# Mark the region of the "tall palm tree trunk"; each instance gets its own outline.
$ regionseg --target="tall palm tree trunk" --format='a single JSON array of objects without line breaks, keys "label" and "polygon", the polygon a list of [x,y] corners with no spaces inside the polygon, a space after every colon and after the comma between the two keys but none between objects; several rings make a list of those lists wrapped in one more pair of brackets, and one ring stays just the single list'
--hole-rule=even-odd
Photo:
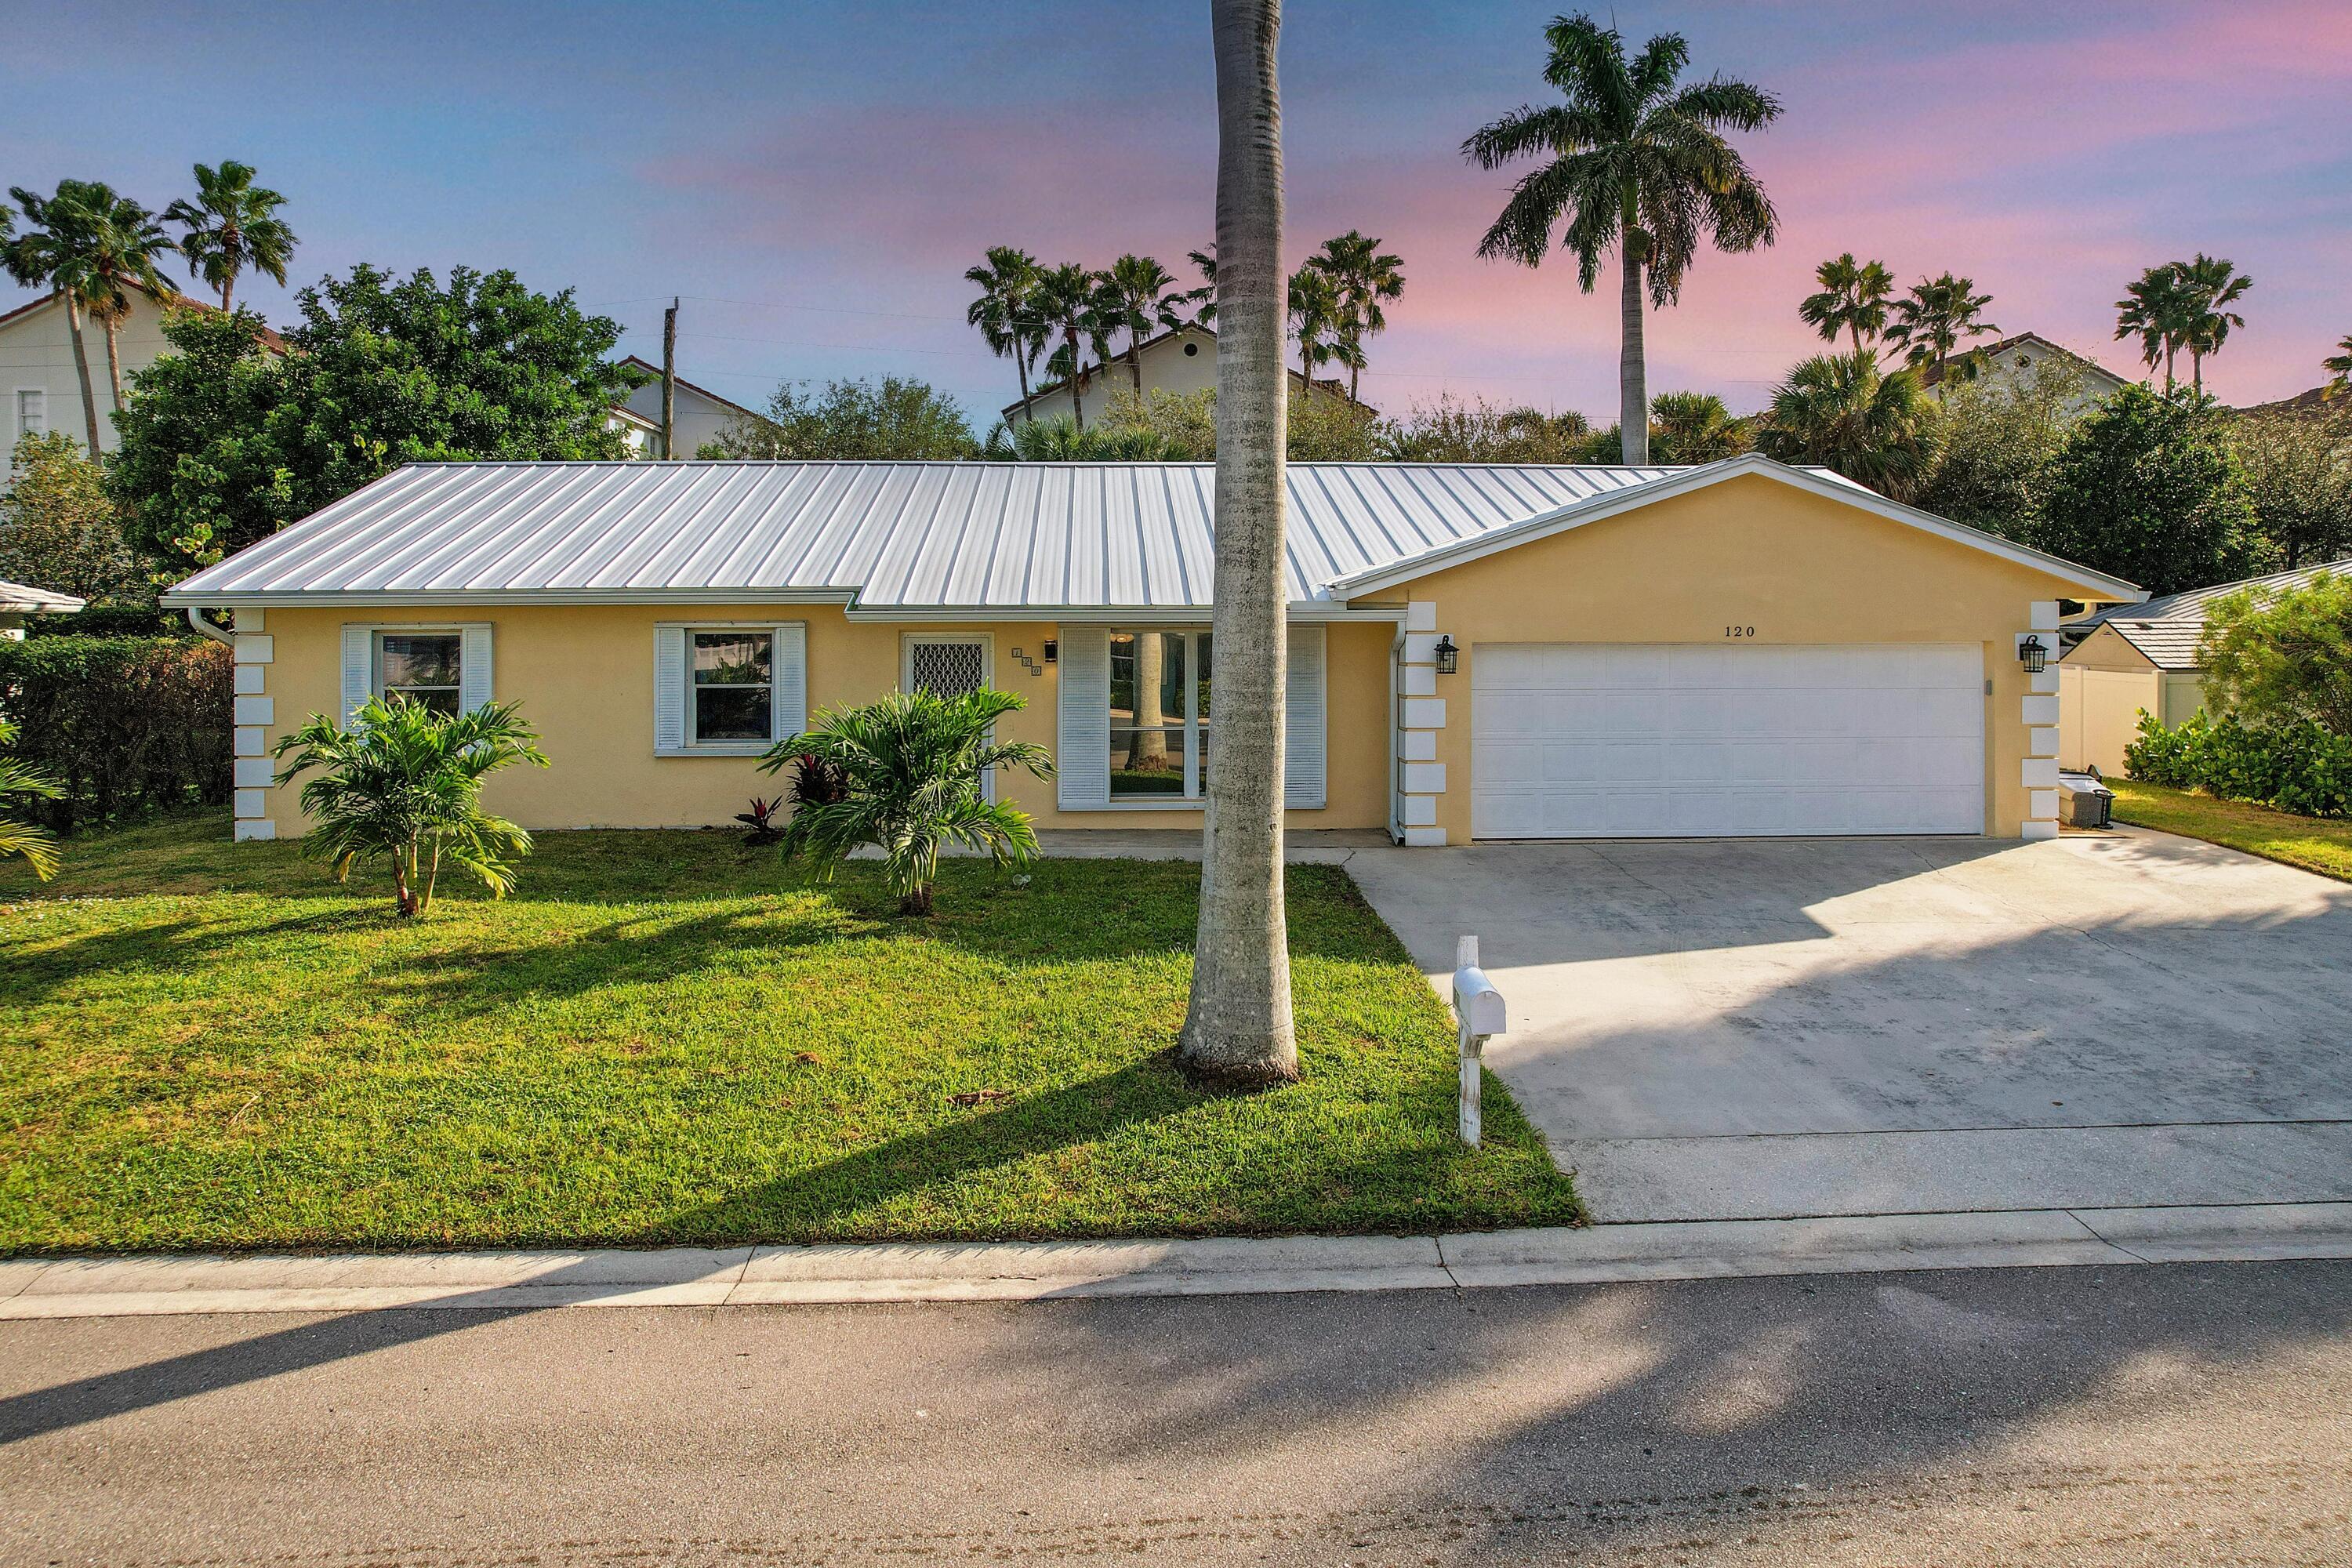
[{"label": "tall palm tree trunk", "polygon": [[1286,400],[1282,357],[1287,297],[1280,260],[1283,201],[1276,49],[1279,0],[1213,0],[1212,17],[1219,108],[1217,208],[1218,424],[1213,631],[1218,654],[1218,752],[1208,783],[1195,963],[1179,1057],[1195,1073],[1234,1082],[1267,1085],[1297,1076],[1284,898],[1283,821],[1286,611],[1283,573]]},{"label": "tall palm tree trunk", "polygon": [[94,391],[83,334],[83,319],[79,297],[71,289],[60,289],[67,304],[72,349],[85,415],[87,435],[90,455],[95,459],[100,453],[100,428]]},{"label": "tall palm tree trunk", "polygon": [[1634,189],[1629,182],[1622,199],[1621,236],[1623,272],[1621,300],[1621,449],[1623,461],[1630,465],[1646,465],[1649,459],[1643,281],[1646,246],[1637,234],[1638,209]]},{"label": "tall palm tree trunk", "polygon": [[110,312],[104,317],[108,366],[113,412],[118,415],[123,410],[122,372],[119,345],[119,318]]},{"label": "tall palm tree trunk", "polygon": [[221,300],[221,308],[224,314],[229,313],[233,308],[232,300],[236,271],[232,268],[226,271],[222,286]]},{"label": "tall palm tree trunk", "polygon": [[1139,363],[1139,345],[1132,332],[1126,358],[1130,370],[1132,392],[1139,405],[1143,394]]}]

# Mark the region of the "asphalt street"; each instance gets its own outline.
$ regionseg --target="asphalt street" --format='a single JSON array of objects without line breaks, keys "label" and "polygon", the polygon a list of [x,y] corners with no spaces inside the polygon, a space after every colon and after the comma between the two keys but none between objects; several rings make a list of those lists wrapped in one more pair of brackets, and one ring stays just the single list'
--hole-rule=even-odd
[{"label": "asphalt street", "polygon": [[2352,1264],[2313,1262],[1937,1272],[1508,1289],[890,1307],[584,1310],[104,1319],[0,1323],[0,1562],[7,1564],[565,1565],[1137,1560],[1155,1563],[2342,1563],[2352,1559]]}]

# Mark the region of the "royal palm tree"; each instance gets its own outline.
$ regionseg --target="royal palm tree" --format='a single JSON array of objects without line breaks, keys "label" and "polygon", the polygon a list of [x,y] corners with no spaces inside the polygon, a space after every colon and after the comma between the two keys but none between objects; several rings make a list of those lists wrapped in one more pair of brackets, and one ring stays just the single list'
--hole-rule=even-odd
[{"label": "royal palm tree", "polygon": [[1747,423],[1734,418],[1720,397],[1713,394],[1678,392],[1659,394],[1652,403],[1652,426],[1662,460],[1689,464],[1714,462],[1748,451],[1754,443]]},{"label": "royal palm tree", "polygon": [[857,847],[871,845],[881,852],[884,874],[905,915],[930,915],[941,848],[950,845],[987,853],[1000,865],[1024,863],[1037,847],[1031,818],[1012,804],[989,799],[985,781],[997,769],[1021,766],[1044,779],[1053,773],[1050,753],[1037,743],[995,742],[996,721],[1026,706],[1019,695],[986,688],[943,698],[928,689],[887,695],[867,705],[821,711],[809,731],[778,742],[759,764],[764,772],[808,762],[829,771],[840,783],[836,799],[801,802],[779,836],[785,861],[807,858],[824,879]]},{"label": "royal palm tree", "polygon": [[1291,275],[1286,287],[1286,312],[1291,332],[1297,338],[1301,358],[1301,375],[1310,387],[1314,384],[1316,368],[1339,357],[1343,310],[1339,295],[1328,277],[1313,269],[1310,265]]},{"label": "royal palm tree", "polygon": [[2167,396],[2175,387],[2174,357],[2186,343],[2194,310],[2189,290],[2176,264],[2168,263],[2150,268],[2126,287],[2126,298],[2116,302],[2118,317],[2115,339],[2139,338],[2144,364],[2152,371],[2161,364]]},{"label": "royal palm tree", "polygon": [[95,219],[91,233],[91,263],[98,282],[89,300],[92,316],[104,326],[113,410],[120,415],[124,403],[119,337],[121,326],[131,310],[131,290],[135,288],[161,304],[177,296],[176,285],[157,268],[157,258],[176,248],[152,212],[101,184],[91,186],[90,207]]},{"label": "royal palm tree", "polygon": [[2204,357],[2217,352],[2225,343],[2231,328],[2244,326],[2243,317],[2227,309],[2243,297],[2252,287],[2252,278],[2236,272],[2232,262],[2199,252],[2190,262],[2175,264],[2188,306],[2183,342],[2189,352],[2192,364],[2192,390],[2202,395],[2201,365]]},{"label": "royal palm tree", "polygon": [[985,264],[967,269],[964,279],[982,290],[967,308],[967,322],[980,330],[992,353],[1014,361],[1024,405],[1030,397],[1029,372],[1044,348],[1046,329],[1035,311],[1034,298],[1041,270],[1034,256],[1013,247],[992,247],[985,253]]},{"label": "royal palm tree", "polygon": [[1048,342],[1055,331],[1062,336],[1062,345],[1054,351],[1045,366],[1048,376],[1058,376],[1070,386],[1075,424],[1084,430],[1083,396],[1090,387],[1094,370],[1086,358],[1090,348],[1098,362],[1108,360],[1108,344],[1114,327],[1105,312],[1105,294],[1100,275],[1076,263],[1062,265],[1039,273],[1034,298],[1038,316],[1047,328]]},{"label": "royal palm tree", "polygon": [[1841,331],[1848,333],[1853,353],[1862,351],[1865,338],[1875,339],[1885,331],[1887,321],[1887,300],[1894,289],[1893,274],[1877,260],[1858,264],[1851,251],[1820,264],[1815,272],[1822,289],[1801,301],[1800,317],[1817,330],[1823,340],[1833,342]]},{"label": "royal palm tree", "polygon": [[2352,390],[2352,334],[2347,334],[2336,345],[2344,352],[2323,360],[2323,368],[2331,373],[2331,378],[2325,387],[2323,396],[2331,398]]},{"label": "royal palm tree", "polygon": [[1621,35],[1581,16],[1556,18],[1545,33],[1550,51],[1544,76],[1564,100],[1541,107],[1523,106],[1477,131],[1462,146],[1465,158],[1489,171],[1527,156],[1544,161],[1520,181],[1479,247],[1479,255],[1538,266],[1551,247],[1553,231],[1566,220],[1559,245],[1578,257],[1580,288],[1592,291],[1604,257],[1614,247],[1622,261],[1621,422],[1628,463],[1647,462],[1643,288],[1655,309],[1673,305],[1703,239],[1727,252],[1744,252],[1774,240],[1778,216],[1760,184],[1722,132],[1757,131],[1779,116],[1780,104],[1757,86],[1721,78],[1677,88],[1690,51],[1679,34],[1655,36],[1629,64]]},{"label": "royal palm tree", "polygon": [[[48,775],[13,758],[0,754],[0,860],[24,858],[37,879],[47,880],[57,870],[58,858],[53,835],[43,826],[17,819],[9,810],[26,799],[59,797],[63,792],[58,783]],[[0,716],[0,750],[14,744],[19,732],[16,721]]]},{"label": "royal palm tree", "polygon": [[238,274],[249,268],[283,285],[298,237],[276,213],[286,199],[277,192],[254,185],[255,169],[232,159],[215,168],[199,163],[193,167],[198,194],[195,200],[177,199],[165,209],[163,218],[185,229],[178,247],[197,276],[219,291],[222,310],[230,311]]},{"label": "royal palm tree", "polygon": [[1327,276],[1334,288],[1341,312],[1339,334],[1340,352],[1337,356],[1350,370],[1349,395],[1355,401],[1364,363],[1363,339],[1386,330],[1384,304],[1401,297],[1405,282],[1401,257],[1381,251],[1381,241],[1352,229],[1346,234],[1325,241],[1320,251],[1307,261],[1307,267]]},{"label": "royal palm tree", "polygon": [[1124,357],[1130,372],[1132,392],[1139,400],[1143,395],[1139,346],[1146,337],[1183,324],[1183,296],[1174,289],[1175,279],[1154,258],[1130,254],[1118,258],[1104,276],[1103,291],[1105,311],[1114,325],[1127,331],[1128,341]]},{"label": "royal palm tree", "polygon": [[1180,1060],[1201,1076],[1243,1084],[1276,1084],[1297,1077],[1284,897],[1284,711],[1286,692],[1285,461],[1288,403],[1283,363],[1286,292],[1282,260],[1283,197],[1278,72],[1279,0],[1211,0],[1219,141],[1216,212],[1218,375],[1213,632],[1217,654],[1217,746],[1207,781],[1199,915],[1190,998],[1179,1046]]},{"label": "royal palm tree", "polygon": [[514,703],[488,703],[459,714],[445,714],[398,695],[371,700],[358,710],[348,728],[321,714],[278,742],[272,755],[292,759],[274,778],[280,786],[315,767],[322,772],[303,785],[299,803],[313,826],[303,841],[306,852],[327,861],[340,880],[357,864],[383,860],[392,869],[397,914],[409,919],[428,914],[444,858],[471,872],[500,898],[515,882],[510,858],[529,854],[532,841],[524,828],[482,810],[479,792],[486,775],[518,763],[549,765]]},{"label": "royal palm tree", "polygon": [[1801,363],[1774,394],[1759,442],[1765,454],[1785,462],[1821,464],[1899,500],[1912,494],[1927,477],[1934,454],[1928,407],[1915,371],[1882,372],[1874,354],[1866,352],[1817,356]]},{"label": "royal palm tree", "polygon": [[1939,403],[1950,378],[1973,379],[1978,358],[1965,348],[1969,339],[2000,331],[1981,317],[1992,296],[1974,294],[1973,280],[1948,272],[1934,279],[1925,279],[1911,287],[1906,297],[1894,300],[1885,335],[1889,342],[1906,349],[1905,361],[1910,367],[1935,369]]},{"label": "royal palm tree", "polygon": [[99,283],[94,259],[92,194],[104,188],[69,178],[59,182],[56,194],[45,198],[23,187],[11,187],[10,195],[22,209],[29,231],[10,240],[5,252],[6,269],[14,279],[27,286],[50,288],[66,304],[71,346],[80,389],[89,448],[93,457],[100,450],[98,409],[83,331],[83,312]]}]

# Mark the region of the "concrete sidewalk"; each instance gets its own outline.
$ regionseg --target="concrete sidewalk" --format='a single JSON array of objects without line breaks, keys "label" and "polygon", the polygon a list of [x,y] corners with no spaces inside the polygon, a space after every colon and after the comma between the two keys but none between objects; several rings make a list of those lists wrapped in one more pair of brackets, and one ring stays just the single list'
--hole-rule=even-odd
[{"label": "concrete sidewalk", "polygon": [[1416,1237],[789,1247],[546,1252],[19,1259],[0,1261],[0,1321],[216,1313],[346,1311],[405,1307],[517,1312],[571,1307],[739,1306],[1377,1291],[1953,1268],[2352,1258],[2352,1203],[2215,1207],[2074,1210],[1627,1225]]}]

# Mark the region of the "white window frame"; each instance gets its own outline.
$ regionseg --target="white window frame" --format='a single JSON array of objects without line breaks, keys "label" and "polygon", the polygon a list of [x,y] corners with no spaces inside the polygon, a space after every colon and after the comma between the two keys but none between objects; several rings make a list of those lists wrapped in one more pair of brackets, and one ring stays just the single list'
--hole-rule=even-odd
[{"label": "white window frame", "polygon": [[[799,732],[806,723],[805,622],[732,621],[657,622],[656,628],[655,755],[678,757],[761,757],[779,741]],[[699,742],[694,740],[693,637],[698,633],[737,633],[754,632],[771,635],[771,733],[767,740]],[[661,732],[661,685],[667,679],[677,681],[679,710],[679,742],[664,744]],[[658,638],[670,631],[680,637],[679,668],[670,677],[662,672]],[[788,665],[787,638],[799,638],[799,647],[788,656],[798,662],[796,670]]]},{"label": "white window frame", "polygon": [[341,712],[347,729],[363,697],[352,682],[355,637],[365,638],[365,697],[382,698],[381,638],[384,636],[457,635],[459,638],[459,711],[467,711],[495,700],[495,623],[435,620],[416,622],[349,622],[342,625]]},{"label": "white window frame", "polygon": [[993,687],[993,637],[991,633],[927,632],[907,632],[901,634],[900,690],[909,692],[914,689],[913,669],[914,648],[921,645],[957,645],[976,644],[981,647],[982,684],[985,687]]},{"label": "white window frame", "polygon": [[46,386],[17,387],[13,390],[10,405],[11,421],[11,447],[15,440],[35,432],[29,429],[25,419],[26,399],[28,394],[37,398],[39,403],[39,434],[47,434],[52,427],[47,413]]},{"label": "white window frame", "polygon": [[[682,706],[681,714],[686,749],[701,753],[725,753],[746,748],[762,753],[782,737],[778,726],[782,714],[780,670],[782,655],[774,626],[694,626],[685,628]],[[702,635],[727,637],[764,637],[770,644],[769,678],[764,684],[770,702],[770,732],[764,742],[733,739],[705,741],[698,737],[698,698],[707,684],[696,680],[696,639]],[[760,683],[730,683],[719,686],[719,689],[755,689]]]},{"label": "white window frame", "polygon": [[[388,696],[383,676],[383,642],[386,637],[453,637],[458,642],[457,680],[451,689],[455,694],[459,713],[465,710],[466,638],[462,628],[457,626],[377,626],[371,628],[369,634],[369,684],[371,695],[381,700]],[[414,688],[422,690],[441,689],[437,688]]]},{"label": "white window frame", "polygon": [[[1206,626],[1124,626],[1113,624],[1107,628],[1109,636],[1177,635],[1185,637],[1185,709],[1182,731],[1184,753],[1182,767],[1183,793],[1178,795],[1108,795],[1108,810],[1161,809],[1168,810],[1205,808],[1205,779],[1198,743],[1202,725],[1198,712],[1199,639],[1213,636],[1213,628]],[[1111,786],[1116,787],[1115,768]]]}]

